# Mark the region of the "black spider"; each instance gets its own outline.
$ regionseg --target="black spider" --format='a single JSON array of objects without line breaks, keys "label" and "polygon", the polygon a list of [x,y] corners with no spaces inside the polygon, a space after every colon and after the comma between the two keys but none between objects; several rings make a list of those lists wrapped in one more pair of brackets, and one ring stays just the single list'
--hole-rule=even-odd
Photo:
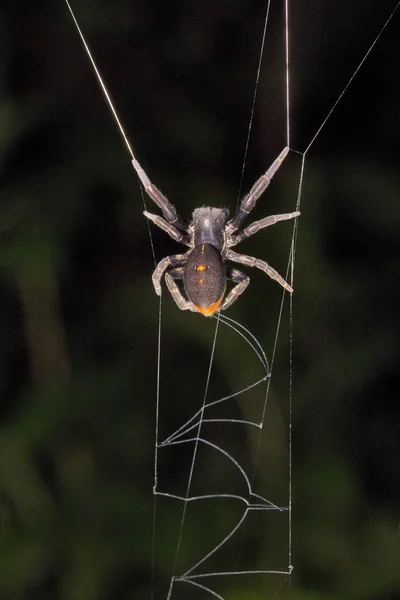
[{"label": "black spider", "polygon": [[[147,193],[162,211],[163,217],[144,211],[144,215],[167,233],[176,241],[190,247],[187,252],[166,257],[159,262],[152,276],[153,283],[157,295],[161,295],[161,280],[164,274],[167,286],[177,306],[182,310],[190,310],[209,316],[218,310],[226,310],[243,293],[251,279],[239,270],[226,267],[225,262],[230,261],[261,269],[288,291],[293,292],[291,286],[271,267],[265,262],[254,257],[236,253],[231,249],[244,239],[279,221],[291,219],[301,215],[298,211],[290,213],[269,216],[252,223],[241,231],[238,230],[243,221],[255,206],[256,202],[268,186],[272,178],[289,152],[289,148],[285,147],[269,169],[258,179],[249,192],[241,201],[234,217],[228,221],[228,210],[224,208],[202,207],[194,210],[192,221],[188,222],[178,215],[175,208],[168,200],[151,182],[137,160],[133,159],[133,165]],[[236,286],[225,296],[227,280],[231,280]],[[182,280],[187,299],[183,295],[175,281]]]}]

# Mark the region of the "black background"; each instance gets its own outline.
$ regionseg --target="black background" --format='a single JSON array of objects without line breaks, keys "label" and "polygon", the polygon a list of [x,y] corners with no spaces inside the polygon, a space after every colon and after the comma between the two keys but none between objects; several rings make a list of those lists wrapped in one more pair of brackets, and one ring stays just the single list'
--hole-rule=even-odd
[{"label": "black background", "polygon": [[[24,4],[3,0],[0,11],[0,304],[0,421],[0,596],[9,599],[150,598],[152,501],[158,305],[149,277],[154,266],[140,189],[126,152],[63,0]],[[396,13],[306,156],[294,284],[293,379],[293,555],[292,598],[354,598],[390,600],[400,598],[399,477],[399,235],[399,17]],[[155,183],[168,195],[185,218],[201,204],[236,207],[266,6],[260,1],[168,2],[74,2],[74,8],[137,156]],[[312,0],[290,6],[290,148],[304,152],[393,8],[394,2],[337,2]],[[180,312],[164,293],[161,374],[162,427],[167,431],[196,409],[204,385],[214,322]],[[246,191],[285,145],[283,6],[272,4],[242,190]],[[285,309],[271,391],[275,414],[267,423],[268,449],[258,460],[260,487],[269,498],[287,486],[288,313]],[[271,357],[281,295],[277,285],[260,273],[251,273],[252,285],[228,313],[254,331]],[[292,152],[255,211],[255,217],[295,210],[302,156]],[[169,578],[181,507],[172,502],[159,505],[156,570],[158,597],[165,597],[163,585]],[[292,226],[281,224],[243,244],[243,252],[264,258],[285,276]],[[254,358],[222,338],[215,366],[219,386],[236,391],[253,368]],[[222,519],[219,509],[206,510],[187,529],[187,551],[208,545],[210,533]],[[268,597],[264,578],[225,581],[223,591],[227,599]],[[252,539],[253,563],[262,570],[282,543],[267,527]],[[176,251],[176,244],[157,229],[153,231],[156,259]],[[165,469],[166,482],[179,487],[186,479],[184,467],[171,458]],[[237,447],[248,456],[255,456],[252,438],[237,438]],[[288,585],[279,594],[289,598]]]}]

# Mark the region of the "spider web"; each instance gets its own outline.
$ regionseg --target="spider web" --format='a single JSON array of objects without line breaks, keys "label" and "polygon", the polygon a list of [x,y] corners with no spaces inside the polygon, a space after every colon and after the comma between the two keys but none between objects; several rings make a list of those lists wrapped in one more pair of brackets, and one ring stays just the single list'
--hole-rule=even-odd
[{"label": "spider web", "polygon": [[[176,545],[172,553],[171,577],[164,598],[192,597],[212,597],[229,600],[231,588],[224,582],[233,578],[260,577],[264,597],[276,598],[280,594],[292,571],[291,496],[292,335],[293,319],[293,298],[289,297],[289,337],[290,343],[287,421],[288,435],[288,486],[283,494],[272,489],[268,497],[258,493],[258,463],[261,457],[263,434],[268,433],[269,423],[267,407],[271,389],[271,377],[278,342],[280,338],[285,296],[282,294],[269,366],[266,353],[257,339],[246,327],[223,314],[207,321],[204,327],[211,342],[210,357],[204,369],[204,385],[199,384],[184,397],[193,400],[188,408],[177,415],[177,425],[171,429],[165,414],[172,407],[164,405],[164,397],[178,398],[163,387],[161,368],[180,370],[179,362],[164,356],[162,351],[163,311],[162,297],[159,304],[154,485],[153,577],[151,597],[155,597],[156,579],[157,526],[161,521],[157,497],[176,502],[181,506]],[[350,69],[351,74],[338,96],[302,150],[291,146],[290,95],[289,67],[290,63],[290,10],[286,1],[284,5],[283,32],[283,50],[285,69],[285,142],[300,160],[298,181],[293,198],[294,205],[283,210],[300,210],[306,162],[306,158],[329,119],[381,36],[400,4],[396,4],[363,54],[359,63]],[[236,347],[236,361],[247,352],[253,355],[254,371],[243,385],[233,384],[234,393],[221,394],[219,385],[213,386],[214,373],[219,362],[218,347]],[[227,503],[235,503],[237,508],[234,522],[224,523],[220,530],[208,534],[206,548],[196,542],[195,551],[187,540],[202,523],[207,523],[207,511],[202,515],[199,505],[215,502],[220,512]],[[272,545],[268,565],[250,565],[255,556],[246,556],[245,536],[258,531],[272,532],[275,539]],[[270,0],[267,4],[254,92],[238,195],[241,191],[251,133],[271,7],[274,3]],[[251,461],[235,456],[235,449],[230,443],[240,429],[252,432],[244,434],[253,441],[254,455]],[[133,152],[101,77],[67,0],[66,1],[128,150],[133,158]],[[298,222],[293,225],[286,275],[286,279],[293,285]],[[179,490],[179,482],[171,481],[170,470],[166,469],[168,476],[164,478],[163,461],[185,474],[183,488]],[[201,466],[214,464],[216,473],[205,473]],[[233,560],[238,567],[234,569],[224,568],[221,563],[231,565]],[[151,232],[149,228],[153,257],[156,262]],[[196,318],[192,315],[178,315],[181,319]],[[219,480],[214,474],[224,474]],[[276,177],[282,176],[283,167]],[[285,535],[286,543],[280,543]]]}]

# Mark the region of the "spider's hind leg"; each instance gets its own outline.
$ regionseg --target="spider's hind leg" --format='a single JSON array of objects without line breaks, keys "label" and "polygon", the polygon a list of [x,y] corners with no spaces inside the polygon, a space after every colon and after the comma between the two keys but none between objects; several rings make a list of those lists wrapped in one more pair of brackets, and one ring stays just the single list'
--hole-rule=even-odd
[{"label": "spider's hind leg", "polygon": [[188,253],[183,254],[179,254],[166,257],[159,262],[152,276],[153,284],[157,295],[160,296],[161,294],[161,280],[166,270],[170,267],[175,267],[184,262],[186,258]]},{"label": "spider's hind leg", "polygon": [[225,310],[231,306],[236,300],[245,290],[250,282],[250,278],[246,275],[240,271],[236,269],[232,269],[228,272],[227,277],[228,279],[234,282],[235,286],[233,288],[229,293],[225,299],[221,307],[221,310]]},{"label": "spider's hind leg", "polygon": [[165,273],[165,280],[168,288],[174,301],[177,305],[179,309],[184,310],[191,310],[194,312],[198,312],[191,301],[185,298],[174,280],[182,280],[184,272],[184,267],[178,267],[168,272]]}]

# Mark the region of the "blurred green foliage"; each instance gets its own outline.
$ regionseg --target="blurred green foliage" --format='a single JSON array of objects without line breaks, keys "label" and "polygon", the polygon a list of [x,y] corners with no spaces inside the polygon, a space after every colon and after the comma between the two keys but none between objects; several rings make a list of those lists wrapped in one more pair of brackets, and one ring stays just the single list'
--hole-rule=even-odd
[{"label": "blurred green foliage", "polygon": [[[0,598],[7,600],[149,599],[152,573],[153,479],[156,385],[158,301],[151,286],[152,256],[139,185],[63,1],[22,4],[4,0],[0,9],[0,337]],[[307,155],[295,271],[293,366],[293,578],[278,591],[280,600],[400,599],[400,535],[399,286],[400,189],[398,167],[399,114],[398,51],[399,17],[397,13]],[[205,3],[103,2],[73,4],[138,158],[158,186],[169,195],[185,217],[202,204],[235,206],[239,184],[266,6],[260,0]],[[390,2],[357,2],[351,3],[309,1],[291,7],[291,148],[304,151],[393,7]],[[161,426],[165,435],[196,410],[202,399],[215,323],[179,312],[166,294],[163,303],[161,374]],[[272,8],[243,185],[245,190],[270,163],[285,144],[284,73],[282,9],[276,2]],[[285,309],[274,366],[269,414],[256,472],[259,491],[272,500],[288,493],[287,453],[289,380],[288,313]],[[255,332],[271,358],[281,292],[261,274],[253,273],[251,286],[229,313]],[[222,334],[217,346],[212,391],[214,398],[239,389],[259,376],[254,359],[238,337]],[[228,504],[192,508],[185,528],[183,562],[195,562],[216,537],[235,523],[237,508]],[[269,520],[264,530],[250,524],[241,548],[227,548],[225,557],[235,566],[248,558],[259,570],[288,552],[284,527]],[[177,502],[157,500],[156,597],[166,597],[182,507]],[[300,157],[292,153],[255,211],[258,216],[294,210],[299,183]],[[265,258],[283,274],[292,230],[281,224],[245,243],[249,253]],[[272,598],[280,583],[255,577],[219,583],[228,600]],[[163,465],[163,484],[180,489],[188,479],[183,456],[172,456]],[[235,435],[230,448],[251,465],[256,449],[256,437]],[[159,231],[153,231],[156,259],[174,251],[176,245]],[[225,476],[207,456],[199,471],[206,481],[218,482]],[[245,398],[237,404],[237,413],[246,419],[251,405]]]}]

